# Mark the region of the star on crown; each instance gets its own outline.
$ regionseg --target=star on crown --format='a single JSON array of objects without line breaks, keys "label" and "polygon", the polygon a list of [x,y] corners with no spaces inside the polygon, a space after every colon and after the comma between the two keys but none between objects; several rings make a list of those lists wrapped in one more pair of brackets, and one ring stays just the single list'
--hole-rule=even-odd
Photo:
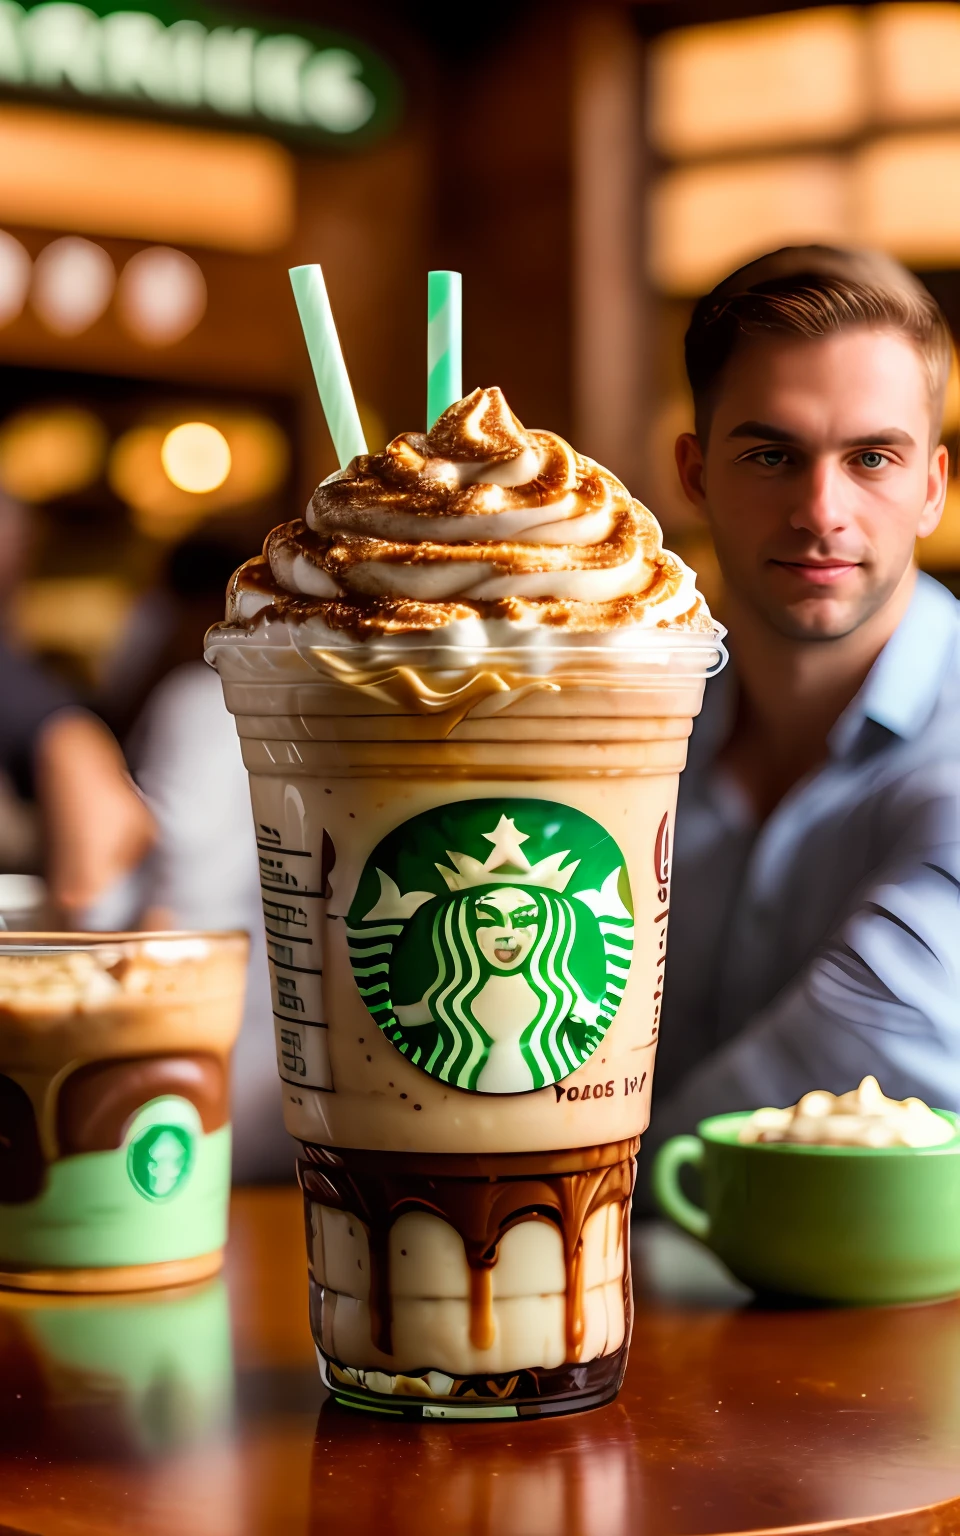
[{"label": "star on crown", "polygon": [[575,860],[562,869],[563,861],[569,857],[570,850],[553,853],[532,866],[521,846],[530,836],[518,830],[514,820],[502,814],[496,828],[481,835],[494,846],[484,862],[466,854],[447,850],[447,855],[454,867],[436,866],[449,890],[455,892],[490,883],[493,879],[507,885],[534,885],[562,893],[581,861]]}]

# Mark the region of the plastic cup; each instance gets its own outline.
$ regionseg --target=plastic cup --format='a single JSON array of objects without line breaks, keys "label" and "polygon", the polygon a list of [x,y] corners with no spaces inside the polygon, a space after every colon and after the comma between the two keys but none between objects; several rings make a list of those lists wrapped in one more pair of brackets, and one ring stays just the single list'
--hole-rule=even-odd
[{"label": "plastic cup", "polygon": [[24,1290],[80,1292],[135,1291],[199,1280],[219,1270],[226,1236],[230,1180],[229,1059],[242,1016],[248,942],[245,933],[66,935],[16,933],[0,936],[0,1285]]},{"label": "plastic cup", "polygon": [[311,651],[268,623],[261,643],[229,629],[212,630],[207,642],[240,733],[255,811],[285,1123],[300,1145],[299,1170],[306,1203],[313,1328],[325,1382],[340,1400],[389,1413],[431,1417],[513,1417],[571,1411],[609,1400],[622,1380],[630,1332],[629,1209],[639,1138],[648,1121],[669,907],[669,847],[679,777],[706,676],[723,662],[718,638],[661,632],[628,649],[576,647],[496,653],[445,646],[405,647],[360,665],[355,653]]}]

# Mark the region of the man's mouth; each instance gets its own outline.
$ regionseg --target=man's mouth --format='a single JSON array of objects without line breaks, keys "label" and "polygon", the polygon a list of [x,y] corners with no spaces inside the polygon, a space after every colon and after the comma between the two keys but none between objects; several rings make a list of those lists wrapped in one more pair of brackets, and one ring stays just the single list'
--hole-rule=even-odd
[{"label": "man's mouth", "polygon": [[859,569],[860,562],[836,559],[793,561],[774,559],[770,563],[794,575],[802,581],[815,586],[826,586],[836,583]]},{"label": "man's mouth", "polygon": [[518,943],[514,945],[497,945],[494,949],[494,954],[496,958],[502,962],[508,962],[514,960],[520,952],[520,947]]}]

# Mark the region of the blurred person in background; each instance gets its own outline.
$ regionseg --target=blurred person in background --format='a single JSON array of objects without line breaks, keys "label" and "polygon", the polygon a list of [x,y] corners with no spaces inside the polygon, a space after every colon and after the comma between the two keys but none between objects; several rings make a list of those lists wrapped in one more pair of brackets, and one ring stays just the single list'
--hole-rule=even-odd
[{"label": "blurred person in background", "polygon": [[952,346],[945,320],[927,290],[900,265],[881,255],[810,247],[786,249],[740,269],[696,305],[686,338],[686,362],[695,404],[696,430],[676,442],[683,491],[709,523],[724,579],[731,665],[708,688],[680,788],[663,1018],[656,1075],[653,1138],[658,1141],[712,1113],[792,1103],[812,1088],[843,1092],[874,1073],[888,1096],[918,1095],[935,1106],[960,1109],[960,605],[914,563],[914,547],[940,520],[947,488],[948,454],[939,437]]},{"label": "blurred person in background", "polygon": [[172,546],[166,555],[157,580],[136,599],[122,633],[106,663],[97,703],[122,741],[127,738],[152,690],[173,670],[202,658],[203,638],[210,625],[223,617],[226,583],[241,560],[241,539],[213,524],[200,527]]},{"label": "blurred person in background", "polygon": [[233,1059],[234,1178],[240,1183],[293,1176],[293,1145],[284,1131],[272,1025],[272,1008],[260,896],[259,873],[247,777],[234,721],[226,709],[219,676],[202,661],[204,633],[223,617],[226,583],[246,556],[225,534],[202,529],[171,550],[158,600],[150,611],[167,615],[162,637],[141,660],[140,676],[127,666],[125,709],[142,704],[126,743],[132,770],[158,825],[158,843],[133,879],[120,883],[91,917],[98,928],[135,924],[148,929],[244,929],[251,935],[251,953],[244,1021]]},{"label": "blurred person in background", "polygon": [[0,868],[7,873],[41,868],[46,878],[49,908],[46,921],[75,928],[87,908],[120,877],[140,863],[155,839],[153,818],[131,780],[119,744],[99,719],[79,705],[72,693],[17,647],[10,634],[9,615],[12,598],[22,577],[29,542],[26,510],[0,491]]}]

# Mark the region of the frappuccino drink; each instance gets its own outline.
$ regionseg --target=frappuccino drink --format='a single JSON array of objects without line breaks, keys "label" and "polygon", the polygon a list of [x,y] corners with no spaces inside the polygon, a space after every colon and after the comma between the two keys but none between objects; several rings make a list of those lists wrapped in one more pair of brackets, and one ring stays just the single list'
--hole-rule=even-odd
[{"label": "frappuccino drink", "polygon": [[614,477],[549,432],[524,430],[497,389],[477,390],[442,413],[429,433],[404,432],[380,454],[361,455],[317,489],[304,518],[277,529],[232,582],[227,622],[209,633],[206,654],[220,672],[250,772],[273,981],[277,1059],[306,1202],[313,1327],[325,1381],[342,1401],[425,1416],[512,1417],[573,1410],[610,1399],[622,1379],[630,1328],[629,1207],[639,1137],[647,1125],[669,910],[669,850],[678,779],[705,678],[722,660],[719,633],[682,562],[663,550],[657,522]]},{"label": "frappuccino drink", "polygon": [[229,1064],[242,1013],[248,944],[246,934],[15,935],[0,935],[0,1286],[23,1290],[73,1292],[135,1291],[199,1280],[219,1270],[226,1236],[230,1173]]}]

